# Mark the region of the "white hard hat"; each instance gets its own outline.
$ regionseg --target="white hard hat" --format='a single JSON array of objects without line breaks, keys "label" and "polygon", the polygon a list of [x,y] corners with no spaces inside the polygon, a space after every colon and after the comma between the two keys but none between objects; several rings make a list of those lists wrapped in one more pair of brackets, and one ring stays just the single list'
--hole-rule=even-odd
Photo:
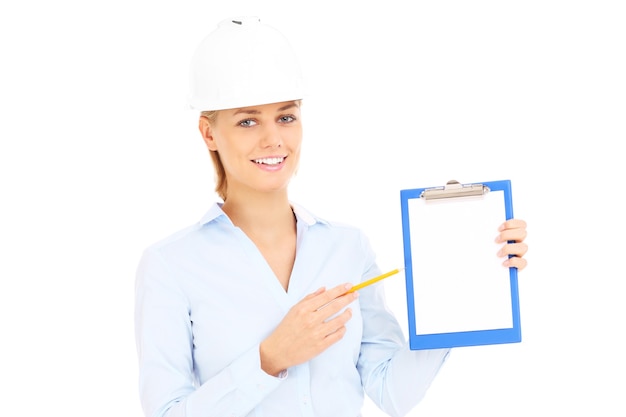
[{"label": "white hard hat", "polygon": [[261,22],[258,17],[226,19],[200,43],[193,57],[191,66],[189,104],[192,109],[202,111],[228,109],[302,99],[304,94],[304,86],[300,67],[295,53],[288,41],[279,31]]}]

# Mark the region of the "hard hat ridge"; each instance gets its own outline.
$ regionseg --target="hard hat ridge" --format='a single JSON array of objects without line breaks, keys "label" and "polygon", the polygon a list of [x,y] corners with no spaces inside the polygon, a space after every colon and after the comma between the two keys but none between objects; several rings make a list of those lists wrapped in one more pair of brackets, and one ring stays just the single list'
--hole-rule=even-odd
[{"label": "hard hat ridge", "polygon": [[190,93],[188,99],[191,108],[199,111],[218,110],[302,99],[304,94],[304,89],[301,71],[295,52],[286,38],[279,31],[268,25],[261,23],[259,17],[239,17],[222,21],[215,30],[202,40],[193,57],[190,74]]}]

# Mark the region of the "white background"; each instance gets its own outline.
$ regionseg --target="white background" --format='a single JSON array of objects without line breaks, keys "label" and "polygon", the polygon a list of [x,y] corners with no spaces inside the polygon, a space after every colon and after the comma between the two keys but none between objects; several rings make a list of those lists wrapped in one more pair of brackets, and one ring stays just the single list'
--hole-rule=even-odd
[{"label": "white background", "polygon": [[[383,271],[403,264],[399,189],[438,185],[452,178],[464,182],[512,179],[515,215],[528,221],[529,267],[520,274],[523,342],[518,344],[455,349],[414,416],[625,415],[624,268],[624,140],[626,136],[626,14],[622,1],[531,0],[523,1],[233,1],[4,1],[0,7],[0,308],[3,340],[0,346],[0,389],[3,412],[16,416],[141,416],[136,389],[136,363],[132,320],[134,272],[143,247],[197,220],[214,200],[211,162],[195,126],[197,117],[185,104],[189,60],[197,43],[225,17],[256,14],[285,33],[298,49],[311,92],[304,105],[305,147],[300,171],[293,183],[292,198],[321,216],[360,225],[370,236]],[[390,302],[402,323],[406,322],[403,279],[396,277],[385,281]],[[366,417],[382,416],[369,402],[363,411]]]}]

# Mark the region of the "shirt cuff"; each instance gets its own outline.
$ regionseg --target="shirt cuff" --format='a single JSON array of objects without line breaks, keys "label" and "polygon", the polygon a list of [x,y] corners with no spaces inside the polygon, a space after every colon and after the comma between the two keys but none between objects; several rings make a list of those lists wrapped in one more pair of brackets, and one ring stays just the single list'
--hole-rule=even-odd
[{"label": "shirt cuff", "polygon": [[286,370],[281,372],[277,377],[267,374],[261,367],[259,345],[257,345],[247,352],[231,365],[231,374],[235,385],[241,391],[242,395],[254,401],[260,401],[271,392],[280,385],[283,379],[287,377],[288,373]]}]

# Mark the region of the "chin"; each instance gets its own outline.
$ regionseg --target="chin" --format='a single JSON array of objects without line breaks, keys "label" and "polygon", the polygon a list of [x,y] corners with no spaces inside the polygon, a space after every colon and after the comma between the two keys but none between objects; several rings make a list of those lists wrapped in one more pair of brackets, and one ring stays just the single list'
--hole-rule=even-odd
[{"label": "chin", "polygon": [[260,191],[266,192],[269,193],[275,193],[286,192],[288,188],[289,183],[285,183],[283,184],[279,184],[266,186],[264,187],[260,187]]}]

